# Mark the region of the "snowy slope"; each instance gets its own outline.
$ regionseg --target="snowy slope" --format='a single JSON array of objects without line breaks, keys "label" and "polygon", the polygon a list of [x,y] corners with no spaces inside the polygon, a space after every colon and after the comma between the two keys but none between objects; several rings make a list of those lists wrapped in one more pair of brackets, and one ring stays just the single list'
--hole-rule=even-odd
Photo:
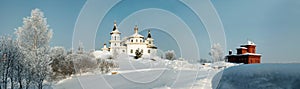
[{"label": "snowy slope", "polygon": [[[206,68],[202,67],[201,69],[195,70],[187,69],[189,70],[183,70],[169,69],[161,68],[143,69],[129,70],[123,71],[119,71],[119,74],[113,75],[107,75],[95,74],[83,75],[64,80],[58,83],[53,86],[54,89],[211,89],[211,81],[213,77],[216,73],[220,71],[221,70],[217,70],[210,68]],[[162,75],[156,75],[161,73],[162,71]],[[157,76],[159,77],[154,77]]]},{"label": "snowy slope", "polygon": [[[251,64],[249,65],[242,65],[229,68],[224,70],[223,75],[220,82],[219,83],[219,87],[214,81],[213,86],[214,88],[223,89],[299,89],[300,87],[300,64]],[[222,73],[218,73],[217,76],[218,76]]]},{"label": "snowy slope", "polygon": [[[192,88],[192,86],[195,87],[203,87],[202,85],[200,86],[199,84],[197,85],[196,79],[198,80],[205,79],[207,74],[203,71],[198,74],[197,73],[196,71],[186,70],[180,71],[182,72],[170,70],[149,70],[147,71],[143,71],[142,74],[135,72],[128,72],[123,74],[111,75],[90,75],[80,76],[65,80],[61,83],[55,85],[53,89],[83,89],[81,88],[88,89],[139,89],[143,89],[162,88],[183,89]],[[154,80],[149,82],[141,82],[139,81],[148,80],[152,80],[153,78],[148,76],[152,76],[155,74],[162,71],[164,71],[164,73]],[[131,79],[127,79],[129,74]],[[135,81],[134,79],[140,79]],[[193,88],[196,89],[200,89],[198,88]],[[194,75],[199,75],[197,76]]]},{"label": "snowy slope", "polygon": [[142,59],[135,59],[126,57],[122,57],[116,60],[119,65],[119,67],[116,71],[119,73],[114,75],[108,74],[101,74],[97,73],[93,74],[86,74],[74,76],[71,78],[63,80],[58,83],[54,84],[53,88],[56,89],[171,89],[211,89],[211,81],[214,75],[222,69],[213,69],[213,66],[234,66],[230,63],[217,63],[210,66],[204,66],[200,64],[191,64],[185,61],[171,61],[163,59],[157,59],[154,61],[146,58],[146,59],[140,58]]}]

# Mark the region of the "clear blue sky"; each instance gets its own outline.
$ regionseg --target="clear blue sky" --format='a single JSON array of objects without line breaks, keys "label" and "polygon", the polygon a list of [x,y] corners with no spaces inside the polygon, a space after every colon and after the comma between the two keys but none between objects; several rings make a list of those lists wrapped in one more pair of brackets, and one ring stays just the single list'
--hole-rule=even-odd
[{"label": "clear blue sky", "polygon": [[[224,27],[226,38],[227,47],[226,51],[230,49],[236,50],[235,48],[244,43],[249,39],[254,41],[257,45],[257,52],[262,54],[262,62],[283,62],[288,61],[293,62],[300,62],[300,56],[298,53],[300,41],[299,42],[300,35],[298,35],[300,32],[300,0],[212,0],[212,3],[215,7],[220,17]],[[51,46],[63,46],[69,49],[72,45],[72,37],[75,24],[78,16],[86,0],[19,0],[2,0],[0,4],[0,35],[7,34],[13,34],[15,28],[22,26],[22,18],[30,15],[30,11],[35,8],[39,8],[43,11],[48,22],[54,33]],[[107,14],[99,25],[96,37],[95,44],[96,45],[95,49],[99,49],[104,42],[108,44],[109,37],[109,33],[112,29],[114,19],[119,23],[129,15],[141,9],[154,8],[159,8],[171,12],[182,19],[187,24],[194,34],[199,45],[200,54],[201,58],[210,58],[208,55],[210,44],[208,34],[202,24],[192,10],[178,1],[172,0],[124,0],[113,7]],[[163,50],[167,50],[172,49],[176,50],[178,55],[180,50],[175,40],[168,33],[164,32],[157,28],[153,28],[153,36],[155,39],[157,46]],[[138,25],[144,26],[137,21],[131,26]],[[149,17],[139,20],[149,20],[153,17]],[[122,31],[133,32],[131,28]],[[139,32],[145,35],[146,31]],[[158,18],[157,23],[161,22]],[[98,12],[96,8],[94,12]],[[175,31],[181,29],[173,29]]]}]

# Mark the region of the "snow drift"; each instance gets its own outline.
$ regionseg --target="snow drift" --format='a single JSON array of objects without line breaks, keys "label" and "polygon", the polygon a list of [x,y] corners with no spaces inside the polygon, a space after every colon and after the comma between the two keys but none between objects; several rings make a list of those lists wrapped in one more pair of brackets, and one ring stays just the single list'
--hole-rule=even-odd
[{"label": "snow drift", "polygon": [[[212,87],[215,89],[266,89],[295,89],[300,88],[300,73],[299,68],[300,70],[300,64],[252,64],[242,65],[228,68],[223,71],[223,76],[221,71],[214,78],[212,82]],[[216,83],[217,77],[219,76],[222,75],[221,79],[219,83]]]}]

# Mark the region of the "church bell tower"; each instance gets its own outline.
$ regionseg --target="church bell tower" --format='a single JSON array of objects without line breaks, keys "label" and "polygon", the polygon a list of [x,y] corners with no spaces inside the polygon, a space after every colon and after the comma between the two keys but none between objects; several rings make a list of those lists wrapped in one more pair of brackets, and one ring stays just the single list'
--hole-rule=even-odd
[{"label": "church bell tower", "polygon": [[121,34],[118,30],[118,28],[115,20],[114,22],[114,26],[112,32],[110,33],[111,37],[110,44],[110,52],[114,53],[112,52],[117,51],[118,51],[118,49],[121,45],[120,34]]}]

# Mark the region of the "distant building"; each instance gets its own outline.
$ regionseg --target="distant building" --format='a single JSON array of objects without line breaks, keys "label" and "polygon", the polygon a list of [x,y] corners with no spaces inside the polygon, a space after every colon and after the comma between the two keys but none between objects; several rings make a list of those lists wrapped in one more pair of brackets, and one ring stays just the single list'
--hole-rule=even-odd
[{"label": "distant building", "polygon": [[110,33],[111,37],[111,40],[109,41],[110,45],[110,47],[107,47],[107,46],[105,43],[102,49],[102,51],[107,51],[113,54],[117,52],[117,54],[121,53],[125,53],[129,55],[134,56],[136,51],[138,50],[142,52],[143,55],[155,55],[157,51],[157,48],[154,43],[154,39],[151,37],[151,33],[149,29],[148,32],[148,34],[146,38],[138,33],[138,28],[136,25],[134,28],[134,34],[128,37],[121,40],[121,36],[120,38],[121,33],[118,29],[116,22],[114,22],[114,26],[112,32]]},{"label": "distant building", "polygon": [[260,63],[261,59],[261,54],[256,54],[256,46],[253,42],[249,41],[248,42],[247,44],[243,44],[239,46],[241,47],[236,48],[237,52],[237,54],[233,55],[232,52],[232,50],[230,50],[228,55],[226,57],[228,62],[237,63],[251,64],[256,63]]}]

